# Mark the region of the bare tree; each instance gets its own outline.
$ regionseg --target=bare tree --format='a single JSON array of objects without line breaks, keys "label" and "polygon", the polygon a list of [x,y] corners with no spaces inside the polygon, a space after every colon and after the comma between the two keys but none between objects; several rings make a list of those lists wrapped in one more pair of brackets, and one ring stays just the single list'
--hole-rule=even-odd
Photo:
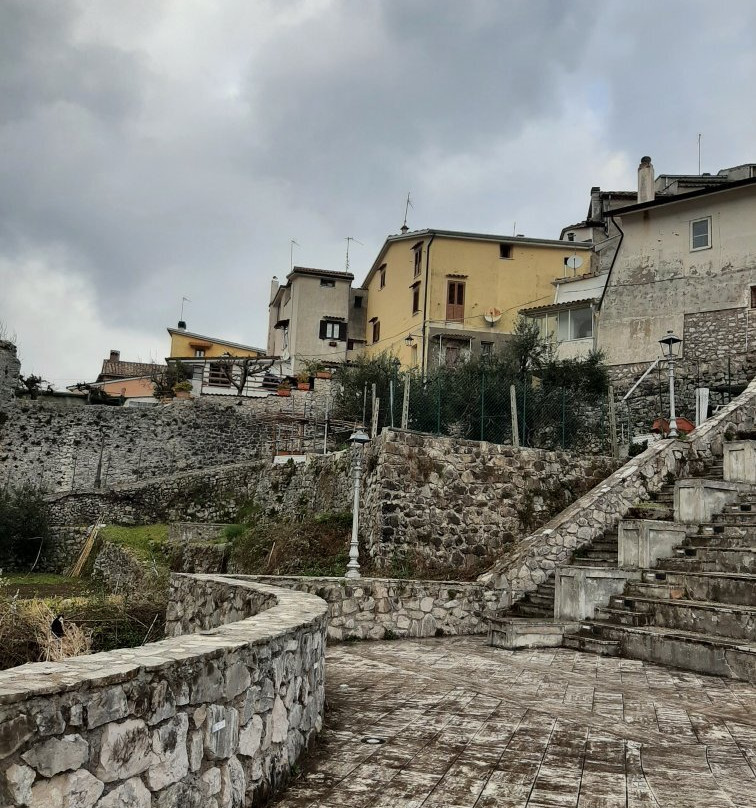
[{"label": "bare tree", "polygon": [[271,368],[274,360],[266,358],[224,356],[213,360],[213,364],[219,369],[222,375],[237,391],[237,396],[242,396],[250,378]]}]

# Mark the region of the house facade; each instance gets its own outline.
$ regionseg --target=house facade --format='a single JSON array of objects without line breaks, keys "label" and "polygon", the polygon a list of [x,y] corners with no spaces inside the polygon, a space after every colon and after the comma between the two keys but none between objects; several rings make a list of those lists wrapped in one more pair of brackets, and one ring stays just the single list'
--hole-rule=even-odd
[{"label": "house facade", "polygon": [[438,361],[452,364],[463,356],[491,353],[506,341],[521,308],[529,305],[550,303],[553,299],[552,279],[563,275],[568,258],[579,256],[587,263],[591,260],[590,244],[563,241],[426,229],[388,237],[362,285],[367,291],[366,353],[371,356],[387,351],[398,357],[403,365],[425,369]]},{"label": "house facade", "polygon": [[280,284],[274,277],[271,288],[267,352],[269,356],[280,358],[285,374],[297,374],[318,364],[327,365],[343,362],[353,356],[361,347],[364,336],[366,293],[361,289],[352,289],[353,273],[295,266],[287,276],[285,284]]},{"label": "house facade", "polygon": [[684,358],[706,360],[750,353],[756,344],[756,176],[707,185],[692,192],[659,196],[611,211],[611,218],[623,235],[601,301],[598,322],[598,343],[610,365],[649,362],[660,356],[659,340],[670,329],[683,339],[682,349]]},{"label": "house facade", "polygon": [[262,375],[271,363],[264,361],[265,351],[261,348],[241,344],[187,331],[185,322],[181,321],[176,328],[167,328],[171,341],[169,361],[180,361],[189,375],[194,395],[238,395],[239,391],[228,375],[236,381],[245,373],[242,395],[268,394],[262,387]]}]

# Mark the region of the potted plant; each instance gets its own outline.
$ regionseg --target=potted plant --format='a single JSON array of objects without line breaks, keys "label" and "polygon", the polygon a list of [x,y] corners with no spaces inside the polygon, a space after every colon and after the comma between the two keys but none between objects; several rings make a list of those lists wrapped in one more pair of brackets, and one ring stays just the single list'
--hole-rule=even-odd
[{"label": "potted plant", "polygon": [[307,366],[310,376],[320,379],[332,379],[332,374],[320,361],[312,361],[307,363]]},{"label": "potted plant", "polygon": [[277,395],[284,397],[289,397],[291,393],[291,386],[288,380],[283,380],[285,381],[280,382],[277,388]]},{"label": "potted plant", "polygon": [[177,383],[173,387],[173,391],[176,399],[191,399],[192,387],[191,382],[185,380]]},{"label": "potted plant", "polygon": [[304,390],[306,391],[311,389],[310,380],[310,376],[309,371],[300,371],[297,375],[297,385],[299,390]]}]

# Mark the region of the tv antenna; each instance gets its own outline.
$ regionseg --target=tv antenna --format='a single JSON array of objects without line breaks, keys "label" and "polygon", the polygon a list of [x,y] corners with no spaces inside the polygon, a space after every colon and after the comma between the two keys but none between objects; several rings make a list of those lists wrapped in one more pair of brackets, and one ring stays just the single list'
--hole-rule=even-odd
[{"label": "tv antenna", "polygon": [[184,306],[185,302],[192,302],[189,298],[184,296],[181,300],[181,304],[180,319],[182,322],[184,319]]},{"label": "tv antenna", "polygon": [[698,132],[698,171],[699,177],[701,174],[701,142],[702,134]]},{"label": "tv antenna", "polygon": [[290,239],[290,271],[293,270],[293,254],[294,246],[300,246],[294,239]]},{"label": "tv antenna", "polygon": [[405,209],[404,219],[403,224],[401,230],[402,233],[406,233],[409,229],[407,225],[408,210],[411,206],[414,209],[411,199],[410,192],[408,192],[406,200]]},{"label": "tv antenna", "polygon": [[345,241],[347,242],[346,253],[345,268],[348,273],[349,271],[350,264],[349,257],[350,243],[353,241],[358,244],[364,246],[362,242],[355,238],[356,237],[345,237]]}]

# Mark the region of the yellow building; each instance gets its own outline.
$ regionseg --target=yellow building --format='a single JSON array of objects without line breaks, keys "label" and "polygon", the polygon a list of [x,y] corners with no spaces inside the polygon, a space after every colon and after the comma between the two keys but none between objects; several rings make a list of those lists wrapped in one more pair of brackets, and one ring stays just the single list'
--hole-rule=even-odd
[{"label": "yellow building", "polygon": [[178,328],[168,328],[167,330],[171,338],[170,354],[168,358],[179,358],[183,359],[194,358],[214,358],[223,356],[242,357],[260,357],[265,355],[265,351],[262,349],[188,332],[181,322]]},{"label": "yellow building", "polygon": [[520,308],[553,302],[554,295],[553,280],[565,275],[566,260],[576,255],[589,262],[591,245],[564,241],[426,229],[388,237],[362,285],[368,290],[366,351],[369,356],[388,351],[399,357],[404,366],[417,366],[424,370],[433,362],[453,363],[468,351],[473,355],[490,353],[508,337]]}]

